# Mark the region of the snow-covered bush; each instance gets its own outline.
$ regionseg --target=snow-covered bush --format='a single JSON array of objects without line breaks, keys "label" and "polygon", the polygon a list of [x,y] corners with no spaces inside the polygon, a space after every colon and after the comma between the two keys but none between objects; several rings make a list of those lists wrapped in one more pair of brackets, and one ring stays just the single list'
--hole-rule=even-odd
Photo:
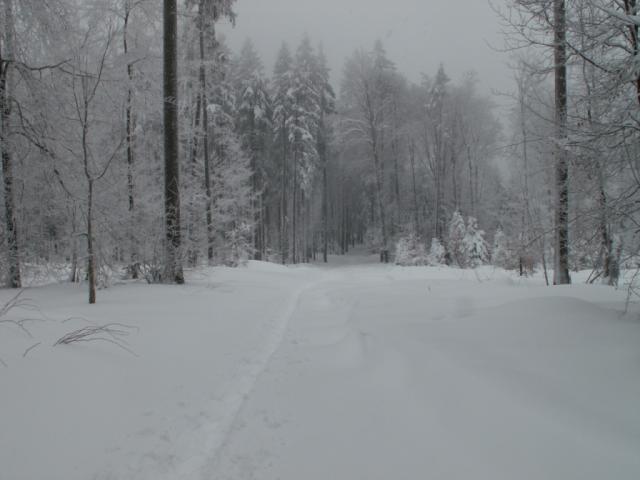
[{"label": "snow-covered bush", "polygon": [[448,233],[448,239],[447,243],[448,249],[453,261],[459,266],[464,268],[467,264],[465,244],[466,229],[464,219],[457,209],[453,214],[452,218],[449,224]]},{"label": "snow-covered bush", "polygon": [[437,238],[433,238],[431,244],[430,251],[428,257],[428,264],[434,266],[445,264],[446,260],[446,251],[445,249]]},{"label": "snow-covered bush", "polygon": [[427,253],[424,245],[417,236],[413,234],[409,234],[400,238],[396,243],[395,260],[395,265],[410,266],[427,265],[429,262]]},{"label": "snow-covered bush", "polygon": [[511,267],[511,254],[507,238],[502,229],[500,228],[494,233],[494,240],[491,255],[491,263],[495,266],[507,269]]},{"label": "snow-covered bush", "polygon": [[465,236],[463,241],[464,249],[464,255],[467,266],[474,267],[487,263],[489,258],[488,247],[487,243],[484,238],[484,231],[478,229],[477,220],[473,217],[469,217],[467,223]]}]

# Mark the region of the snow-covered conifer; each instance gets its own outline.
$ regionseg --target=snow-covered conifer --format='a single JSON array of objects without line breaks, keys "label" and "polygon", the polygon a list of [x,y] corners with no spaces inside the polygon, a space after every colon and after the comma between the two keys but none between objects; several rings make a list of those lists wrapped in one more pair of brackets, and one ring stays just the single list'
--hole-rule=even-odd
[{"label": "snow-covered conifer", "polygon": [[266,157],[270,124],[270,100],[264,75],[262,62],[251,41],[247,39],[236,62],[233,74],[233,80],[236,90],[236,129],[242,143],[242,147],[249,157],[252,176],[251,182],[254,200],[253,208],[255,223],[254,247],[255,251],[255,259],[261,260],[266,250],[264,242],[266,226],[265,221],[265,199],[269,194],[267,187],[269,185],[266,161]]},{"label": "snow-covered conifer", "polygon": [[489,258],[488,247],[487,243],[484,238],[484,231],[480,230],[477,225],[477,220],[473,217],[469,217],[467,222],[466,231],[463,243],[466,261],[468,266],[475,267],[487,263]]}]

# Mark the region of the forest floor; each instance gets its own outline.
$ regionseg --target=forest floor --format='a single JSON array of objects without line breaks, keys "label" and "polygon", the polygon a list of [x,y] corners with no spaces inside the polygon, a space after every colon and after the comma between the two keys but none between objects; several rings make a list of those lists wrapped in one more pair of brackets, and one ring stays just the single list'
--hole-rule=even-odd
[{"label": "forest floor", "polygon": [[[0,323],[0,401],[0,480],[255,480],[580,479],[638,479],[640,471],[640,306],[624,314],[625,290],[585,284],[548,288],[540,277],[522,279],[501,270],[482,268],[477,270],[379,265],[374,257],[352,256],[340,259],[334,256],[329,265],[286,267],[257,262],[239,269],[217,268],[190,272],[185,287],[123,283],[98,292],[98,305],[87,306],[85,286],[59,284],[26,289],[21,296],[31,308],[10,310],[0,320],[35,319],[24,324],[29,334],[13,323]],[[108,324],[116,331],[95,333],[91,341],[52,346],[62,336],[77,329]],[[0,289],[0,307],[16,293]]]}]

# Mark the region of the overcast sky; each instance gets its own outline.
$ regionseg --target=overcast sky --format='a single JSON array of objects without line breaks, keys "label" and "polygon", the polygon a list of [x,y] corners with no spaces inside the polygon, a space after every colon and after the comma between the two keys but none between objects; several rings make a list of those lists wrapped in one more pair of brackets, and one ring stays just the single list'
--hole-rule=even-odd
[{"label": "overcast sky", "polygon": [[[421,71],[433,75],[442,61],[450,77],[457,80],[465,71],[474,70],[478,73],[483,89],[487,92],[494,88],[503,91],[511,89],[511,73],[506,66],[506,55],[493,50],[490,45],[500,47],[503,43],[498,18],[486,0],[237,0],[236,9],[238,16],[236,28],[232,29],[226,24],[221,27],[232,49],[237,51],[248,36],[252,39],[262,56],[268,74],[271,74],[273,61],[282,41],[287,41],[294,49],[306,31],[314,42],[322,42],[332,70],[332,79],[335,84],[340,80],[344,59],[360,46],[370,48],[378,37],[383,41],[389,56],[410,80],[419,81]],[[495,5],[504,0],[494,0]]]}]

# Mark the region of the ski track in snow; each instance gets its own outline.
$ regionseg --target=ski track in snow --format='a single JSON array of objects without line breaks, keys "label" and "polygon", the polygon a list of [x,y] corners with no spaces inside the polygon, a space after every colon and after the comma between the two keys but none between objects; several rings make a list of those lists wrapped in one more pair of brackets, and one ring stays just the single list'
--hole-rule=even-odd
[{"label": "ski track in snow", "polygon": [[226,394],[217,401],[219,414],[219,418],[203,423],[198,432],[188,432],[187,445],[177,447],[176,451],[189,452],[191,456],[181,463],[163,472],[155,472],[153,478],[171,480],[178,478],[182,480],[197,480],[208,477],[209,472],[205,472],[207,466],[214,462],[219,451],[225,444],[236,420],[258,379],[267,367],[271,359],[282,343],[290,321],[295,313],[302,295],[307,291],[323,281],[323,279],[305,283],[294,291],[280,314],[275,316],[273,320],[267,324],[268,334],[265,338],[263,348],[252,358],[245,358],[229,385],[225,387]]}]

